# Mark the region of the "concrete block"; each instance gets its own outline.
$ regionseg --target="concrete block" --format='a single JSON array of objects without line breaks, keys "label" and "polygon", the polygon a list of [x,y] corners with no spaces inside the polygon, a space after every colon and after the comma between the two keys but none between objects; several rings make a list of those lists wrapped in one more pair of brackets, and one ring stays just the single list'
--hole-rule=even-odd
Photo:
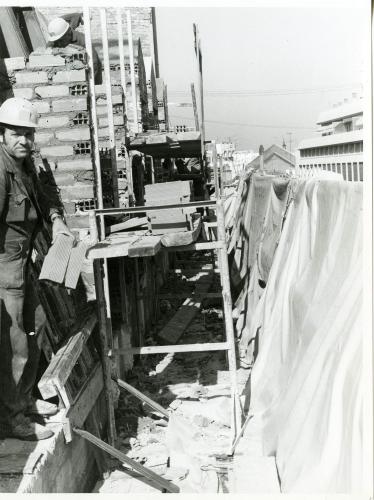
[{"label": "concrete block", "polygon": [[[122,95],[118,94],[120,95],[113,95],[112,98],[112,103],[113,105],[118,104],[122,104]],[[107,101],[105,97],[99,97],[96,102],[97,106],[104,105],[106,105]]]},{"label": "concrete block", "polygon": [[54,173],[54,178],[56,183],[58,187],[65,186],[70,186],[74,184],[75,182],[75,178],[73,174],[71,173],[59,173],[58,170]]},{"label": "concrete block", "polygon": [[75,160],[70,160],[58,161],[58,163],[57,167],[59,171],[65,171],[76,170],[80,171],[91,170],[93,169],[93,167],[91,159],[76,159],[78,160],[73,159]]},{"label": "concrete block", "polygon": [[98,137],[100,138],[109,137],[109,128],[99,128],[98,131]]},{"label": "concrete block", "polygon": [[70,186],[61,188],[60,194],[63,201],[71,201],[85,199],[90,199],[94,198],[94,188],[92,183],[90,184],[75,184],[74,186]]},{"label": "concrete block", "polygon": [[42,114],[49,113],[50,111],[50,105],[48,101],[33,101],[33,104],[37,111],[37,113]]},{"label": "concrete block", "polygon": [[32,72],[31,71],[27,72],[23,72],[15,73],[16,83],[16,85],[31,85],[35,84],[48,83],[48,75],[46,71],[36,71]]},{"label": "concrete block", "polygon": [[89,127],[77,127],[69,129],[56,131],[56,138],[60,141],[77,141],[81,140],[83,141],[90,140],[90,131]]},{"label": "concrete block", "polygon": [[57,83],[61,83],[80,82],[86,81],[86,70],[84,69],[78,69],[80,70],[62,71],[58,71],[53,77],[53,82]]},{"label": "concrete block", "polygon": [[65,115],[60,115],[62,116],[53,116],[43,117],[39,118],[38,123],[38,128],[53,128],[66,127],[69,123],[70,119],[69,116]]},{"label": "concrete block", "polygon": [[35,143],[39,145],[40,144],[44,144],[49,143],[53,138],[54,140],[54,133],[52,132],[36,132],[35,135]]},{"label": "concrete block", "polygon": [[33,98],[34,94],[34,89],[32,88],[15,88],[13,89],[14,95],[14,97],[17,97],[31,100]]},{"label": "concrete block", "polygon": [[[104,84],[100,84],[102,85],[95,85],[95,95],[97,96],[101,94],[107,95],[106,94],[106,85]],[[112,95],[117,95],[122,93],[122,88],[119,86],[113,86],[111,87]]]},{"label": "concrete block", "polygon": [[45,147],[41,148],[40,152],[42,156],[70,156],[74,154],[73,146],[71,145],[65,145],[61,146],[53,146]]},{"label": "concrete block", "polygon": [[[113,118],[114,125],[123,125],[124,123],[124,119],[123,115],[114,115]],[[108,118],[100,118],[99,121],[99,127],[104,127],[108,126]]]},{"label": "concrete block", "polygon": [[28,66],[29,68],[44,67],[65,66],[65,59],[58,55],[36,55],[30,54],[29,59]]},{"label": "concrete block", "polygon": [[64,205],[64,209],[66,213],[66,214],[71,215],[76,213],[76,206],[74,202],[65,202]]},{"label": "concrete block", "polygon": [[65,85],[49,85],[47,86],[40,86],[35,88],[35,93],[42,98],[57,97],[61,97],[70,95],[69,94],[69,86]]},{"label": "concrete block", "polygon": [[87,110],[87,97],[78,97],[76,98],[72,97],[68,99],[64,99],[56,100],[52,102],[52,110],[55,112],[72,111],[76,111]]},{"label": "concrete block", "polygon": [[21,56],[23,57],[17,57],[7,58],[3,59],[5,65],[8,72],[25,69],[26,67],[26,61],[25,57]]}]

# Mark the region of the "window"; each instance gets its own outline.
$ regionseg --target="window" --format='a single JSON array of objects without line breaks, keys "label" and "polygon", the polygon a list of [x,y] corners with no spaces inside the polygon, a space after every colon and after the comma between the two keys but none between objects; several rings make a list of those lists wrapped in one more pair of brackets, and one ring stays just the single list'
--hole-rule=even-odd
[{"label": "window", "polygon": [[328,148],[328,155],[332,155],[333,153],[333,148],[334,147],[330,146]]},{"label": "window", "polygon": [[363,142],[361,142],[359,143],[360,147],[360,152],[363,152]]},{"label": "window", "polygon": [[338,164],[336,166],[337,169],[337,173],[341,174],[341,166],[342,165]]},{"label": "window", "polygon": [[323,164],[322,166],[323,170],[326,170],[326,164]]},{"label": "window", "polygon": [[338,146],[338,150],[339,154],[344,154],[344,145],[342,144]]},{"label": "window", "polygon": [[353,153],[354,151],[354,143],[349,143],[348,146],[348,151],[349,153]]},{"label": "window", "polygon": [[344,154],[347,154],[349,151],[349,146],[348,144],[344,144]]},{"label": "window", "polygon": [[358,181],[358,172],[357,163],[354,163],[352,164],[353,168],[353,179],[354,181]]},{"label": "window", "polygon": [[348,181],[352,181],[352,167],[350,163],[347,164],[348,176]]},{"label": "window", "polygon": [[346,122],[345,125],[345,130],[348,132],[352,130],[352,121],[348,121],[350,122]]},{"label": "window", "polygon": [[336,145],[334,146],[333,147],[333,153],[334,155],[338,154],[339,151],[337,150],[339,149],[337,145]]},{"label": "window", "polygon": [[359,162],[359,175],[360,181],[363,181],[363,162]]},{"label": "window", "polygon": [[341,166],[341,170],[343,177],[344,180],[346,180],[346,171],[345,164],[342,164]]},{"label": "window", "polygon": [[356,143],[354,143],[354,152],[356,153],[360,152],[360,143],[358,142]]}]

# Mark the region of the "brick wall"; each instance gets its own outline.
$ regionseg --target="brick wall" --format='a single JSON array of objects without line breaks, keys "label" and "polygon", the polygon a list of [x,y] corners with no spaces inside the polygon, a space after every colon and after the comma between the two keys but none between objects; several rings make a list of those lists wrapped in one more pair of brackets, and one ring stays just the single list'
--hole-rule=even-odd
[{"label": "brick wall", "polygon": [[[7,79],[3,78],[0,83],[2,100],[12,95],[29,99],[34,103],[38,113],[38,125],[35,135],[35,164],[40,177],[50,185],[57,186],[66,214],[67,225],[72,229],[78,231],[89,226],[87,211],[96,207],[96,199],[90,126],[91,118],[89,107],[86,57],[85,50],[71,47],[60,49],[59,54],[53,55],[47,50],[31,53],[28,59],[21,57],[2,60],[3,76],[5,70]],[[105,90],[104,86],[96,86],[96,92],[99,134],[99,144],[103,174],[104,206],[113,206],[114,193],[111,172],[111,160],[108,161],[109,133]],[[125,126],[123,112],[123,95],[121,86],[113,86],[113,108],[118,160],[118,167],[120,171],[119,194],[121,205],[128,205],[126,174],[126,167],[122,147],[125,135]]]}]

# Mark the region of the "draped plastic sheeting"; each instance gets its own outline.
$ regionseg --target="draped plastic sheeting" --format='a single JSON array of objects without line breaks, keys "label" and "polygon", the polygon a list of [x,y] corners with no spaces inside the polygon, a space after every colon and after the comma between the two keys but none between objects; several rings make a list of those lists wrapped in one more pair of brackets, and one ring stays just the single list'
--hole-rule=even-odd
[{"label": "draped plastic sheeting", "polygon": [[[284,225],[269,273],[266,287],[251,312],[246,338],[248,342],[258,334],[259,346],[251,377],[251,410],[262,424],[265,455],[275,455],[283,492],[296,493],[359,493],[362,486],[362,407],[363,403],[362,380],[362,263],[362,184],[327,180],[299,180],[294,188],[294,198],[288,207]],[[267,217],[265,227],[273,219]],[[265,231],[271,233],[269,226]]]}]

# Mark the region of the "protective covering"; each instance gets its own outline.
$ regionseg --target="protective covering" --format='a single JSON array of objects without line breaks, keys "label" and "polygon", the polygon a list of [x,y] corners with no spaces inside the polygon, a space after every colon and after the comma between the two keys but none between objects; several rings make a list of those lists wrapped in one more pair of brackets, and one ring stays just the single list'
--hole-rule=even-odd
[{"label": "protective covering", "polygon": [[[256,420],[262,423],[265,454],[275,455],[283,492],[296,493],[359,493],[362,487],[362,404],[362,340],[363,330],[361,322],[362,300],[362,184],[328,180],[309,179],[297,182],[294,198],[289,205],[284,225],[268,276],[266,287],[246,320],[248,327],[246,338],[247,345],[257,334],[259,346],[251,377],[251,408]],[[260,264],[252,269],[252,281],[261,268],[265,277],[269,259],[259,259]],[[266,225],[272,225],[271,214],[266,220]],[[272,237],[268,226],[265,231]]]}]

